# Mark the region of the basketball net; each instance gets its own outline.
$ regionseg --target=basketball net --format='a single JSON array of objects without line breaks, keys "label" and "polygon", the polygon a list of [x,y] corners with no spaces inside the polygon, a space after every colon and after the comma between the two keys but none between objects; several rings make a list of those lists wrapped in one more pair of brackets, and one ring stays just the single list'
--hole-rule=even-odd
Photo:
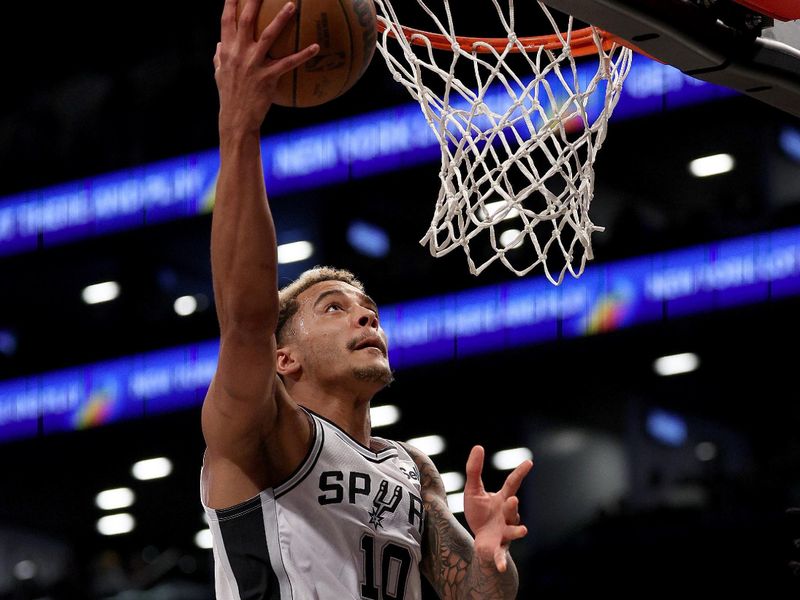
[{"label": "basketball net", "polygon": [[[583,271],[587,260],[593,259],[591,235],[604,229],[593,224],[588,213],[594,190],[594,161],[606,134],[608,120],[618,100],[622,84],[630,68],[633,53],[594,27],[573,31],[571,16],[565,31],[561,31],[548,7],[538,2],[555,34],[533,38],[518,38],[515,31],[513,0],[503,9],[497,0],[491,0],[507,36],[500,38],[469,38],[456,36],[449,0],[426,0],[443,3],[444,23],[423,0],[416,0],[434,24],[432,33],[402,26],[390,0],[375,0],[378,11],[378,46],[395,80],[401,83],[418,102],[441,147],[440,188],[431,225],[420,243],[428,246],[432,255],[438,258],[461,246],[466,254],[470,272],[476,276],[497,260],[521,277],[542,263],[546,277],[557,286],[567,271],[576,279]],[[595,57],[589,71],[577,68],[575,56],[591,54]]]}]

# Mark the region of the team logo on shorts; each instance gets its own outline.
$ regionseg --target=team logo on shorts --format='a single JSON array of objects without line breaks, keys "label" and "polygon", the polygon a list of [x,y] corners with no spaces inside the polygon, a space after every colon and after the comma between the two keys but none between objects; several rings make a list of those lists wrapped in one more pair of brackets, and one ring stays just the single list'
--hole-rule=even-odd
[{"label": "team logo on shorts", "polygon": [[369,511],[369,522],[376,530],[383,527],[382,522],[386,513],[393,513],[397,508],[401,500],[402,490],[401,486],[395,485],[390,499],[389,497],[389,482],[383,479],[380,484],[378,492],[372,501],[373,505],[373,509]]}]

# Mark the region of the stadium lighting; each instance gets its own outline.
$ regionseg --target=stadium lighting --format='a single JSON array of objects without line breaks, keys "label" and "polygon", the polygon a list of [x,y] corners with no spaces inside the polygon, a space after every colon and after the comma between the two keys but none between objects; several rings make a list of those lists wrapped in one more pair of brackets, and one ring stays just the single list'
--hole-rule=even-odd
[{"label": "stadium lighting", "polygon": [[13,568],[13,574],[16,579],[20,581],[25,581],[34,579],[38,571],[36,563],[30,560],[22,560],[15,564]]},{"label": "stadium lighting", "polygon": [[277,255],[279,264],[285,264],[302,261],[307,259],[313,255],[314,248],[310,241],[298,241],[285,244],[282,244],[277,247]]},{"label": "stadium lighting", "polygon": [[524,461],[532,459],[532,452],[527,448],[520,447],[501,451],[494,454],[492,458],[492,465],[499,470],[513,470]]},{"label": "stadium lighting", "polygon": [[96,304],[110,301],[116,299],[119,295],[120,291],[120,287],[118,283],[114,281],[108,281],[87,286],[82,292],[82,299],[87,304]]},{"label": "stadium lighting", "polygon": [[410,439],[405,442],[428,455],[432,455],[439,454],[444,451],[446,444],[444,438],[438,435],[429,435]]},{"label": "stadium lighting", "polygon": [[705,441],[696,445],[695,452],[696,457],[701,461],[706,462],[713,460],[717,455],[717,446],[713,442]]},{"label": "stadium lighting", "polygon": [[667,376],[695,371],[699,366],[699,356],[693,353],[682,353],[673,355],[663,356],[655,360],[653,366],[656,373],[661,376]]},{"label": "stadium lighting", "polygon": [[501,245],[505,248],[516,248],[520,246],[524,243],[524,237],[520,237],[521,231],[517,229],[509,229],[501,233],[499,240]]},{"label": "stadium lighting", "polygon": [[103,535],[112,536],[127,533],[133,530],[135,526],[135,521],[132,515],[125,513],[119,513],[117,514],[105,516],[100,518],[97,523],[97,530]]},{"label": "stadium lighting", "polygon": [[726,153],[722,153],[703,157],[692,160],[689,164],[689,169],[692,175],[696,177],[706,177],[725,173],[733,170],[735,166],[735,161],[732,155]]},{"label": "stadium lighting", "polygon": [[458,493],[448,494],[447,497],[448,506],[453,514],[460,513],[464,513],[464,495],[463,491]]},{"label": "stadium lighting", "polygon": [[166,477],[172,472],[172,463],[166,457],[160,457],[139,461],[132,466],[132,473],[135,478],[141,480],[148,480]]},{"label": "stadium lighting", "polygon": [[455,492],[463,489],[465,482],[465,478],[463,474],[458,472],[446,472],[441,474],[441,478],[446,492]]},{"label": "stadium lighting", "polygon": [[135,500],[134,492],[129,488],[124,487],[105,490],[97,494],[95,501],[97,507],[103,510],[115,510],[131,506]]},{"label": "stadium lighting", "polygon": [[210,529],[204,529],[196,533],[194,541],[197,546],[202,549],[212,549],[212,535]]},{"label": "stadium lighting", "polygon": [[196,312],[198,305],[196,298],[191,295],[186,295],[175,299],[173,307],[175,312],[180,316],[187,316]]},{"label": "stadium lighting", "polygon": [[400,417],[400,412],[399,408],[393,405],[383,405],[383,406],[370,407],[370,416],[371,426],[374,428],[393,424],[399,421]]}]

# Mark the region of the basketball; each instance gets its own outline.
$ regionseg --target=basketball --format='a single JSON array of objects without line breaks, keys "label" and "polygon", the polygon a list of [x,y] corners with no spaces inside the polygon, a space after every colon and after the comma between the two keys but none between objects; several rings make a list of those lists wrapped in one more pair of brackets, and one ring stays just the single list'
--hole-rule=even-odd
[{"label": "basketball", "polygon": [[[270,51],[270,57],[280,58],[303,49],[313,43],[319,43],[320,52],[298,68],[285,74],[279,81],[274,103],[279,105],[293,107],[310,107],[326,103],[341,95],[353,86],[364,73],[373,56],[376,44],[376,12],[373,0],[295,0],[296,10],[293,18],[277,38]],[[257,35],[274,19],[287,0],[263,0],[257,20]],[[245,1],[239,0],[237,14],[241,14]]]}]

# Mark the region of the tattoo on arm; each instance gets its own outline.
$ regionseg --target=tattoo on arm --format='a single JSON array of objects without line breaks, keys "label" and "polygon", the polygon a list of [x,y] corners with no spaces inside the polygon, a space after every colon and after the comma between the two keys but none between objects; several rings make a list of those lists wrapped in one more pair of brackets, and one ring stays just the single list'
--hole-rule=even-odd
[{"label": "tattoo on arm", "polygon": [[419,469],[425,513],[425,526],[423,540],[423,557],[420,569],[442,599],[450,600],[463,599],[502,600],[515,598],[518,584],[517,572],[512,559],[508,556],[508,567],[505,573],[498,572],[492,560],[481,565],[475,555],[472,537],[453,515],[448,506],[444,486],[438,471],[429,458],[414,448],[404,445]]}]

